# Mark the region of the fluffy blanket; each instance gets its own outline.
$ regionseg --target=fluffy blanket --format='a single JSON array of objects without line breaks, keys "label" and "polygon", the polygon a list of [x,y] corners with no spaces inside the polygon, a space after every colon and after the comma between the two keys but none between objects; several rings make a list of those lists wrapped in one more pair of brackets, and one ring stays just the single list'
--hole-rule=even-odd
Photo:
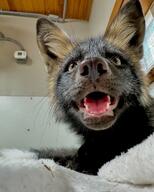
[{"label": "fluffy blanket", "polygon": [[118,157],[104,165],[99,171],[98,176],[92,176],[81,174],[58,165],[51,160],[44,159],[37,160],[37,159],[34,153],[26,151],[14,150],[4,150],[0,151],[0,192],[144,192],[154,192],[154,134],[153,134],[143,142],[131,149],[126,153]]}]

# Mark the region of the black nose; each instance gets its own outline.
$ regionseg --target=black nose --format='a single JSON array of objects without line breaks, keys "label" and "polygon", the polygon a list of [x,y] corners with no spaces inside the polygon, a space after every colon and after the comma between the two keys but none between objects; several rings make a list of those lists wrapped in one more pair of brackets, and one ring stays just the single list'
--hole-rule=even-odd
[{"label": "black nose", "polygon": [[105,74],[109,74],[110,72],[110,70],[108,64],[104,59],[98,58],[89,58],[91,59],[87,59],[83,61],[82,62],[80,65],[80,69],[79,69],[81,77],[82,76],[84,76],[90,78],[94,81],[99,78],[103,75]]}]

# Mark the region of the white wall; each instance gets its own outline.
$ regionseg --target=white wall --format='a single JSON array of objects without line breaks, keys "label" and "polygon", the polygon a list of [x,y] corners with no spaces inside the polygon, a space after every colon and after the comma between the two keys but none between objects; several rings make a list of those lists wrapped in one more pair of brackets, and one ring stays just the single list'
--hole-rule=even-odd
[{"label": "white wall", "polygon": [[66,129],[67,125],[55,123],[51,109],[47,97],[9,97],[3,96],[5,97],[0,97],[0,148],[30,148],[51,147],[55,148],[56,147],[77,147],[80,143],[77,137],[75,137],[73,133],[68,129]]},{"label": "white wall", "polygon": [[[0,41],[0,95],[15,96],[47,96],[47,76],[44,69],[42,57],[40,56],[36,41],[36,19],[32,18],[21,17],[11,16],[4,16],[0,15],[0,32],[4,33],[5,35],[13,38],[17,40],[23,44],[28,53],[29,59],[26,65],[17,64],[13,57],[14,51],[18,49],[17,46],[9,42],[4,42]],[[71,36],[77,39],[82,39],[90,37],[92,35],[102,34],[105,30],[115,0],[94,0],[92,8],[91,16],[89,22],[80,22],[82,21],[59,24],[58,25],[62,28]]]},{"label": "white wall", "polygon": [[[29,96],[47,96],[47,75],[45,72],[43,64],[43,60],[39,53],[36,41],[36,19],[20,17],[10,16],[0,16],[0,32],[4,33],[6,37],[7,36],[15,39],[19,41],[25,48],[28,52],[29,59],[26,65],[17,64],[14,59],[13,56],[15,50],[18,50],[18,47],[16,45],[9,42],[4,42],[0,41],[0,95]],[[86,33],[88,23],[84,22],[77,22],[73,23],[67,23],[62,26],[69,34],[77,36],[80,38],[84,38],[86,36],[87,32]]]},{"label": "white wall", "polygon": [[[36,28],[35,30],[36,19],[12,16],[0,16],[0,32],[3,32],[7,36],[14,38],[23,44],[28,53],[29,59],[26,65],[17,64],[13,57],[14,52],[18,48],[9,42],[0,42],[0,134],[0,148],[4,148],[8,147],[15,148],[46,147],[46,146],[51,147],[68,147],[77,146],[79,142],[75,135],[66,129],[67,126],[63,124],[57,124],[53,121],[52,116],[49,112],[50,111],[49,107],[48,100],[45,96],[47,96],[47,74],[45,73],[43,61],[42,57],[40,56],[36,41]],[[114,0],[94,0],[91,17],[89,22],[74,22],[62,24],[57,24],[61,27],[70,35],[78,39],[83,39],[101,33],[105,30]]]},{"label": "white wall", "polygon": [[115,0],[94,0],[93,3],[93,4],[90,20],[89,24],[89,28],[90,34],[95,36],[96,35],[102,35],[105,31],[106,27],[108,23],[109,18],[111,14]]}]

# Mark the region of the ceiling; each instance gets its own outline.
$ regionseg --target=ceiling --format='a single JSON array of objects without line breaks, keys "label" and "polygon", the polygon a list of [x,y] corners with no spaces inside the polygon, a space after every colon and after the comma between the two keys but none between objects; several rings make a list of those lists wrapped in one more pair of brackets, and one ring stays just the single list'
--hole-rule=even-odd
[{"label": "ceiling", "polygon": [[[23,12],[38,13],[47,15],[50,14],[57,15],[62,18],[63,14],[64,0],[0,0],[0,9],[3,10],[8,11]],[[66,18],[75,19],[85,20],[89,20],[92,4],[93,0],[67,0],[66,11]]]},{"label": "ceiling", "polygon": [[[112,13],[109,20],[107,28],[109,27],[113,20],[116,16],[120,10],[124,5],[125,4],[129,1],[127,0],[115,0],[115,3],[113,8]],[[139,0],[141,4],[144,16],[145,15],[146,15],[148,11],[152,4],[153,2],[154,4],[154,0]]]}]

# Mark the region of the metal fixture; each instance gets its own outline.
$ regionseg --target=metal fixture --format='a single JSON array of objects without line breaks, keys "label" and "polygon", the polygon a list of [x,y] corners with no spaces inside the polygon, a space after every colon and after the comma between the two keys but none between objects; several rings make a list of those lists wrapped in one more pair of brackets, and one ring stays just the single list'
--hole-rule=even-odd
[{"label": "metal fixture", "polygon": [[62,20],[64,23],[66,16],[67,4],[67,0],[64,0],[63,13],[63,15],[62,18],[63,16]]},{"label": "metal fixture", "polygon": [[[52,14],[47,15],[47,16],[51,21],[56,22],[62,23],[76,21],[78,20],[74,19],[66,19],[67,4],[67,0],[64,0],[63,10],[62,17],[62,18],[56,15],[52,15]],[[16,16],[27,17],[38,18],[43,17],[47,17],[43,14],[32,13],[22,12],[8,11],[0,10],[0,15],[7,15]]]},{"label": "metal fixture", "polygon": [[24,64],[26,63],[28,58],[27,53],[25,49],[22,45],[21,43],[14,39],[9,37],[6,37],[1,31],[0,34],[0,41],[7,41],[13,43],[17,45],[19,49],[16,51],[15,50],[14,57],[17,63],[23,63],[21,64],[25,63]]},{"label": "metal fixture", "polygon": [[7,37],[1,32],[0,33],[0,41],[8,41],[15,44],[19,47],[20,50],[25,51],[25,50],[21,43],[14,39],[13,38]]}]

